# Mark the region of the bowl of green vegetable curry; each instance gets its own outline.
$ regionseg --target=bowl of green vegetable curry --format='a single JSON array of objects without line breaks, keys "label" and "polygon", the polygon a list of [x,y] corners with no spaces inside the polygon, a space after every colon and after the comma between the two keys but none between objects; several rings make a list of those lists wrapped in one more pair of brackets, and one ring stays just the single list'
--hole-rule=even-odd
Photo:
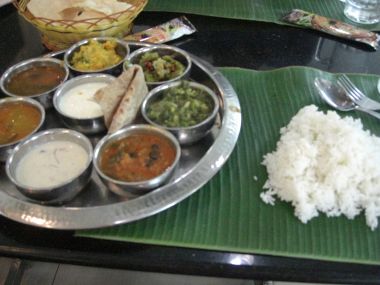
[{"label": "bowl of green vegetable curry", "polygon": [[150,124],[164,128],[176,136],[181,145],[194,143],[208,134],[214,125],[216,120],[219,108],[219,102],[216,94],[206,86],[195,82],[186,81],[182,80],[161,85],[151,90],[143,102],[141,108],[141,112],[145,120]]}]

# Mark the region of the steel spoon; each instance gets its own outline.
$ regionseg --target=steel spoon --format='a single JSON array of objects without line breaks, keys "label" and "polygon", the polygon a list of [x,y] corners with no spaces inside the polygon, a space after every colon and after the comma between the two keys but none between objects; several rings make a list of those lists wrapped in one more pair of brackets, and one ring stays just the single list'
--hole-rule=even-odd
[{"label": "steel spoon", "polygon": [[338,110],[343,111],[349,111],[356,110],[364,112],[369,114],[379,119],[380,119],[380,113],[363,108],[354,103],[346,94],[344,90],[339,86],[335,85],[328,80],[320,78],[316,78],[314,81],[314,85],[315,85],[321,97],[331,106]]}]

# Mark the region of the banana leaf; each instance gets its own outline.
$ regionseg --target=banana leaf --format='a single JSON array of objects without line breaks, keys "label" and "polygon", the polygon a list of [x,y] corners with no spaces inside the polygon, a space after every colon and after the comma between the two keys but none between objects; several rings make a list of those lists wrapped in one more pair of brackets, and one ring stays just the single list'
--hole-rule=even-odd
[{"label": "banana leaf", "polygon": [[[323,102],[313,86],[314,78],[318,76],[332,80],[336,75],[305,67],[290,67],[269,71],[256,71],[237,68],[221,68],[222,73],[228,78],[238,94],[242,109],[243,123],[238,142],[231,156],[218,174],[193,195],[175,206],[159,214],[133,223],[102,229],[77,232],[78,236],[171,246],[283,256],[371,264],[380,264],[380,227],[373,231],[366,225],[363,213],[352,220],[342,217],[328,218],[322,214],[305,224],[301,223],[294,215],[294,210],[290,203],[277,201],[275,206],[266,205],[259,196],[267,179],[266,168],[261,164],[264,154],[273,151],[280,136],[279,130],[289,122],[299,109],[307,105],[314,104],[324,111],[332,109]],[[351,79],[368,95],[379,98],[377,91],[378,77],[371,75],[350,75]],[[353,111],[339,114],[343,116],[350,116],[361,119],[365,128],[380,136],[380,125],[378,120],[366,114]]]},{"label": "banana leaf", "polygon": [[[288,25],[281,20],[282,16],[294,9],[300,9],[311,12],[331,18],[347,22],[350,22],[343,14],[344,3],[338,0],[232,0],[189,0],[185,1],[163,0],[150,0],[144,10],[147,11],[153,11],[170,12],[185,13],[202,15],[238,19],[251,20],[267,22],[271,22],[279,24]],[[355,24],[351,22],[351,24],[373,30],[380,30],[380,24],[368,25],[363,25]]]}]

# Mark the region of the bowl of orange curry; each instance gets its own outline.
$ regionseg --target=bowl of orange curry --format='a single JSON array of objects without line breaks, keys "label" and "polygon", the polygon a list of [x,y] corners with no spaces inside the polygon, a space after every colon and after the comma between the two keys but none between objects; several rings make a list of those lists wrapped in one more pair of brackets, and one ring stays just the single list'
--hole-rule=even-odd
[{"label": "bowl of orange curry", "polygon": [[146,193],[160,186],[169,180],[175,170],[180,158],[181,152],[180,146],[176,138],[169,132],[163,129],[149,125],[131,125],[104,137],[96,146],[94,152],[93,165],[100,177],[110,190],[119,195],[126,195],[130,194],[139,195]]},{"label": "bowl of orange curry", "polygon": [[17,144],[25,140],[42,128],[45,118],[45,111],[43,106],[35,100],[28,98],[23,98],[5,98],[0,100],[0,161],[4,162]]}]

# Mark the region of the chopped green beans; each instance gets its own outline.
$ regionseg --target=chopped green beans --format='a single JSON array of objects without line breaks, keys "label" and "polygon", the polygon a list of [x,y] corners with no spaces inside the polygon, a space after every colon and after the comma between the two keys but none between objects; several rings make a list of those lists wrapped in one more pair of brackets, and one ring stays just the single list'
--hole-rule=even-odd
[{"label": "chopped green beans", "polygon": [[151,103],[147,109],[147,116],[153,121],[166,127],[187,127],[195,125],[206,119],[212,112],[214,108],[214,102],[208,93],[202,90],[191,87],[188,84],[184,83],[177,87],[171,88],[163,92],[162,97],[158,100]]}]

